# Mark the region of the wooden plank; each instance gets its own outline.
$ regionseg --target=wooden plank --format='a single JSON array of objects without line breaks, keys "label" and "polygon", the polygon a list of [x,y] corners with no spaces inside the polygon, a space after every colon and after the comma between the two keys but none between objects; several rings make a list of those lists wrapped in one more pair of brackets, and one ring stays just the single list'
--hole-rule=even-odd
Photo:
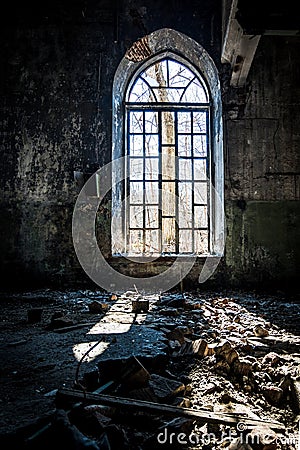
[{"label": "wooden plank", "polygon": [[234,425],[242,421],[249,428],[261,425],[266,425],[275,430],[284,430],[285,426],[281,423],[274,421],[270,422],[263,420],[257,420],[247,417],[243,414],[220,414],[205,410],[197,410],[150,402],[100,394],[84,393],[70,389],[60,389],[57,393],[57,399],[62,398],[73,401],[81,400],[87,402],[98,404],[102,404],[107,406],[122,407],[121,409],[142,411],[149,413],[160,415],[167,415],[190,418],[194,420],[202,422],[215,423],[230,425]]}]

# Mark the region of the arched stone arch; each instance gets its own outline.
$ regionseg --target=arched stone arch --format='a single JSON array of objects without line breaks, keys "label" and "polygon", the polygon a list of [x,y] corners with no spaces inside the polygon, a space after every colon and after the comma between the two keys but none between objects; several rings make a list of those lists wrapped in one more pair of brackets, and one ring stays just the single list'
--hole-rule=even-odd
[{"label": "arched stone arch", "polygon": [[[211,192],[210,238],[212,243],[212,255],[222,255],[224,246],[224,212],[223,208],[224,198],[223,135],[222,114],[222,107],[220,85],[217,68],[209,54],[199,43],[185,35],[172,29],[165,28],[153,32],[135,43],[127,52],[121,61],[116,71],[113,83],[112,128],[112,160],[115,161],[124,156],[125,126],[125,110],[124,101],[127,90],[132,80],[142,72],[144,68],[163,56],[169,57],[179,61],[184,61],[184,65],[191,66],[199,73],[206,83],[210,95],[211,107],[211,143],[211,159],[212,177],[211,181],[214,188]],[[115,220],[114,224],[119,224],[116,239],[120,242],[125,240],[124,228],[121,224],[125,213],[122,208],[122,186],[114,186],[112,198],[112,209]],[[124,166],[115,163],[112,175],[113,186],[116,173],[124,170]],[[112,235],[116,234],[116,226],[112,230]]]}]

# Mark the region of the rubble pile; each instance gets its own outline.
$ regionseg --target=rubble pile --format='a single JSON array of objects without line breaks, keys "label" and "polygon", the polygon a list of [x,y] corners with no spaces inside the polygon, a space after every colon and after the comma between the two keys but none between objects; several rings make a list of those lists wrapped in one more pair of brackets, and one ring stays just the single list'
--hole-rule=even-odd
[{"label": "rubble pile", "polygon": [[92,336],[91,342],[83,349],[76,345],[72,348],[77,357],[76,375],[72,382],[60,384],[52,393],[53,410],[45,424],[39,424],[14,437],[21,448],[33,449],[37,448],[100,449],[139,449],[170,448],[248,450],[298,449],[298,425],[300,410],[300,304],[279,297],[240,293],[177,292],[148,296],[134,291],[107,295],[85,291],[78,299],[78,292],[66,294],[64,306],[60,311],[56,304],[47,317],[43,331],[55,335]]}]

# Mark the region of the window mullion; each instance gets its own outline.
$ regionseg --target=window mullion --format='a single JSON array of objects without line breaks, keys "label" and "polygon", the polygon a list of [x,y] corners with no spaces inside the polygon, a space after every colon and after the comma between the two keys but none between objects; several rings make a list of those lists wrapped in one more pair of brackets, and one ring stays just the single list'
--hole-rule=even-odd
[{"label": "window mullion", "polygon": [[130,111],[127,111],[127,137],[126,160],[126,169],[127,171],[125,180],[126,184],[125,199],[125,222],[124,220],[125,232],[124,236],[125,238],[125,253],[127,253],[130,246],[131,233],[130,228],[130,132],[129,134],[130,126]]},{"label": "window mullion", "polygon": [[192,174],[192,206],[192,252],[195,253],[195,228],[194,224],[195,218],[194,214],[195,194],[194,190],[195,188],[194,166],[194,149],[193,134],[194,136],[193,124],[194,120],[193,119],[193,114],[191,111],[190,115],[191,121],[191,154]]},{"label": "window mullion", "polygon": [[175,128],[174,132],[175,138],[175,162],[174,160],[175,166],[175,200],[174,198],[175,204],[175,250],[178,255],[179,251],[179,204],[178,206],[179,198],[179,188],[178,184],[179,176],[178,152],[178,118],[176,110],[174,114],[175,120],[175,125],[174,123]]},{"label": "window mullion", "polygon": [[145,133],[145,111],[143,111],[143,231],[143,252],[145,255],[146,247],[146,230],[145,232],[146,226],[146,184],[145,180],[146,176],[146,158],[145,160],[146,155],[145,142],[146,138]]},{"label": "window mullion", "polygon": [[159,170],[158,199],[159,203],[158,212],[159,216],[158,220],[159,230],[159,241],[160,245],[159,252],[162,254],[163,247],[162,242],[163,237],[162,228],[162,122],[161,124],[162,116],[161,111],[159,111],[158,114],[158,144],[159,166]]}]

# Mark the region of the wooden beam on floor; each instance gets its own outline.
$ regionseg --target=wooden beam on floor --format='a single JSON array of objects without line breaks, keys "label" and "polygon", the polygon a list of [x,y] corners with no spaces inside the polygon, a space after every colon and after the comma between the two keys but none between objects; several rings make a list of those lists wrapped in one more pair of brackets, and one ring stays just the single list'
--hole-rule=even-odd
[{"label": "wooden beam on floor", "polygon": [[205,410],[196,410],[189,408],[178,407],[169,405],[126,398],[106,395],[101,394],[85,393],[71,389],[60,389],[57,393],[57,398],[60,402],[61,400],[74,401],[81,401],[89,403],[101,404],[107,406],[118,407],[128,411],[136,411],[160,415],[167,415],[177,417],[183,417],[193,419],[193,420],[205,423],[215,423],[229,425],[233,426],[242,421],[249,429],[257,426],[266,425],[277,431],[281,431],[285,429],[285,426],[281,423],[274,421],[268,421],[250,418],[244,414],[232,413],[216,413]]}]

